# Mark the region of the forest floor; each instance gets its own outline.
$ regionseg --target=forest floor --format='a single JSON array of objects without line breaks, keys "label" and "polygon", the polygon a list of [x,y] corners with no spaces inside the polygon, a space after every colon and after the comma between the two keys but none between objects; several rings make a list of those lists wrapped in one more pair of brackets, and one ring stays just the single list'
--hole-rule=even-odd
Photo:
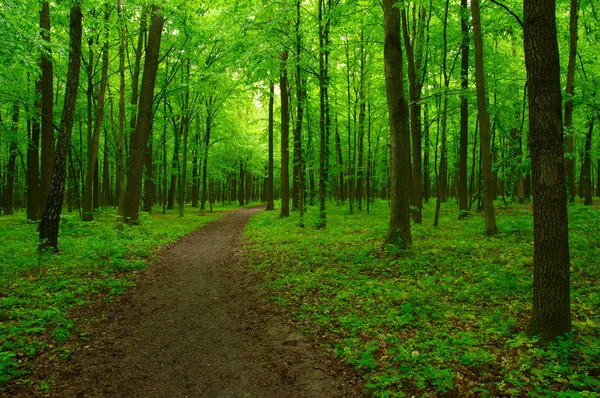
[{"label": "forest floor", "polygon": [[246,266],[241,246],[242,232],[247,221],[260,208],[250,208],[232,212],[184,238],[164,253],[136,282],[136,286],[110,303],[102,303],[81,309],[89,316],[91,311],[103,315],[88,327],[97,337],[76,342],[77,347],[66,361],[54,361],[38,366],[31,379],[51,380],[46,392],[23,385],[10,392],[10,396],[96,397],[315,397],[346,397],[361,396],[362,384],[356,372],[323,356],[315,347],[314,341],[298,332],[295,326],[279,314],[262,288],[260,277]]}]

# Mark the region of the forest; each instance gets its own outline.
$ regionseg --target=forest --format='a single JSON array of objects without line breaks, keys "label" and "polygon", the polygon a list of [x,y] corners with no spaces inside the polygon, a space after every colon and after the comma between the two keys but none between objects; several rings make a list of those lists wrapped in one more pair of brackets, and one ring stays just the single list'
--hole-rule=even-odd
[{"label": "forest", "polygon": [[[600,5],[594,0],[235,0],[65,0],[2,0],[0,12],[0,396],[73,396],[75,383],[64,369],[111,332],[105,330],[107,315],[140,299],[158,276],[198,291],[191,283],[224,283],[224,271],[210,266],[214,280],[186,263],[171,257],[171,251],[243,253],[243,259],[209,258],[251,277],[283,322],[301,331],[309,351],[352,381],[337,381],[343,390],[314,396],[519,396],[600,397],[600,136],[594,128],[600,121],[600,101],[595,97],[600,78]],[[208,396],[296,396],[276,390],[229,390],[207,383]],[[139,389],[126,394],[95,390],[94,396],[178,396],[183,390],[158,393]],[[198,277],[161,274],[164,261]],[[183,320],[171,330],[181,335]],[[217,239],[226,246],[207,246]]]}]

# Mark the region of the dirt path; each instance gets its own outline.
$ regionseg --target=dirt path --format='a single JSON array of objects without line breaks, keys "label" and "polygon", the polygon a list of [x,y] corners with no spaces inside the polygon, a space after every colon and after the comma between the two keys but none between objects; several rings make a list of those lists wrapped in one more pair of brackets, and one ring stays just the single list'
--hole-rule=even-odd
[{"label": "dirt path", "polygon": [[361,389],[354,376],[328,361],[313,348],[314,343],[302,335],[275,311],[258,284],[257,277],[244,267],[239,246],[240,235],[248,218],[260,208],[237,210],[183,239],[161,257],[141,283],[109,310],[105,322],[106,334],[72,356],[55,376],[50,393],[51,397],[220,397],[357,397]]}]

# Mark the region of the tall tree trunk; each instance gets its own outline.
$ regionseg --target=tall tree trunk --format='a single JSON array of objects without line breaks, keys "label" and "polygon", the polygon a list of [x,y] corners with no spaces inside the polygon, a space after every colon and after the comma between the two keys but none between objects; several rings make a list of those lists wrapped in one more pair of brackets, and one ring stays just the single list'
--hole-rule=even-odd
[{"label": "tall tree trunk", "polygon": [[462,91],[461,96],[460,145],[459,152],[459,179],[458,190],[459,212],[459,219],[465,218],[468,210],[467,189],[467,181],[468,175],[467,171],[468,165],[468,143],[469,123],[468,118],[469,114],[468,107],[468,78],[469,56],[469,46],[468,5],[467,0],[461,0],[461,30],[462,34],[461,55],[461,87]]},{"label": "tall tree trunk", "polygon": [[282,201],[280,217],[288,217],[290,209],[289,198],[290,194],[289,179],[289,111],[288,90],[287,85],[288,81],[287,72],[287,66],[288,52],[286,51],[280,54],[281,61],[280,72],[280,87],[281,109],[281,197]]},{"label": "tall tree trunk", "polygon": [[118,211],[118,216],[122,218],[123,214],[125,193],[125,172],[124,157],[125,125],[125,33],[125,22],[122,11],[122,0],[117,0],[118,13],[121,26],[120,31],[119,56],[119,116],[119,129],[117,141],[116,156],[117,169],[116,184],[116,188]]},{"label": "tall tree trunk", "polygon": [[[328,167],[328,145],[329,117],[328,113],[329,109],[327,90],[328,82],[328,38],[330,22],[329,15],[324,16],[325,8],[325,0],[319,0],[319,72],[320,94],[320,131],[319,190],[320,195],[319,202],[320,206],[318,228],[325,228],[327,224],[326,217],[326,190]],[[327,14],[331,11],[331,5],[330,0],[328,0]]]},{"label": "tall tree trunk", "polygon": [[105,129],[104,141],[103,160],[103,166],[102,189],[102,205],[107,206],[112,204],[112,199],[110,183],[110,166],[108,148],[108,135]]},{"label": "tall tree trunk", "polygon": [[570,291],[570,264],[568,232],[567,198],[566,193],[561,112],[562,100],[561,96],[559,55],[556,29],[555,0],[524,0],[524,39],[525,57],[529,90],[529,136],[531,152],[533,190],[534,244],[533,311],[528,331],[532,334],[540,334],[542,344],[552,341],[571,330]]},{"label": "tall tree trunk", "polygon": [[196,125],[196,132],[194,136],[194,148],[192,152],[192,207],[197,208],[199,200],[199,181],[198,158],[200,143],[200,135],[201,127],[200,116],[198,116],[198,121]]},{"label": "tall tree trunk", "polygon": [[484,60],[480,13],[479,0],[472,0],[471,3],[473,22],[475,58],[475,68],[476,82],[477,100],[480,129],[481,162],[482,166],[484,199],[483,204],[485,216],[486,234],[489,236],[497,234],[497,230],[494,207],[492,163],[490,148],[490,119],[487,110],[487,103],[484,72]]},{"label": "tall tree trunk", "polygon": [[442,92],[443,100],[441,131],[441,144],[440,163],[437,184],[436,210],[434,220],[434,227],[438,227],[441,207],[441,202],[445,200],[447,182],[446,178],[447,172],[447,150],[446,146],[447,140],[447,114],[448,102],[449,78],[447,70],[447,23],[449,8],[449,0],[446,0],[444,16],[443,29],[442,72],[444,83],[443,94]]},{"label": "tall tree trunk", "polygon": [[172,159],[171,164],[171,179],[169,187],[168,196],[168,202],[167,209],[174,209],[175,203],[175,196],[176,190],[179,171],[179,154],[181,134],[181,121],[173,121],[174,135],[174,146]]},{"label": "tall tree trunk", "polygon": [[304,207],[302,201],[302,194],[303,184],[302,180],[303,172],[302,130],[304,109],[303,106],[305,93],[303,88],[305,84],[304,80],[302,79],[301,56],[300,15],[300,1],[296,2],[296,12],[297,16],[296,25],[296,86],[297,114],[294,131],[294,167],[293,171],[294,179],[294,198],[293,203],[296,202],[296,208],[299,209],[300,224],[303,224],[303,219]]},{"label": "tall tree trunk", "polygon": [[48,1],[43,1],[40,13],[40,25],[42,38],[48,45],[43,49],[40,62],[41,68],[41,117],[42,121],[41,126],[41,140],[42,142],[41,159],[40,214],[45,212],[46,204],[52,181],[54,156],[54,120],[53,122],[54,104],[53,65],[51,59],[50,34],[50,10]]},{"label": "tall tree trunk", "polygon": [[595,117],[591,117],[589,121],[589,127],[586,136],[584,157],[581,174],[581,179],[582,181],[581,186],[584,199],[584,205],[588,206],[592,205],[593,189],[592,183],[591,160],[592,136],[594,125]]},{"label": "tall tree trunk", "polygon": [[[41,217],[40,208],[40,185],[39,162],[39,148],[41,123],[37,113],[29,117],[33,122],[27,148],[27,219],[35,221]],[[36,98],[34,107],[36,112],[41,112],[41,99],[39,96],[41,93],[41,80],[39,79],[35,83]]]},{"label": "tall tree trunk", "polygon": [[410,192],[409,185],[410,135],[408,124],[409,113],[408,106],[404,93],[403,72],[403,65],[400,34],[400,9],[394,6],[395,0],[384,0],[383,4],[384,12],[384,56],[386,91],[389,117],[390,137],[391,210],[389,228],[385,244],[396,244],[405,250],[412,246],[412,238],[410,220]]},{"label": "tall tree trunk", "polygon": [[[95,123],[93,127],[93,131],[88,136],[88,145],[87,168],[84,193],[83,210],[82,217],[84,221],[93,221],[94,200],[97,194],[97,189],[93,190],[96,180],[99,143],[104,113],[105,96],[108,80],[109,44],[107,39],[103,47],[101,80],[97,98],[97,102],[95,116]],[[91,107],[93,101],[90,101],[90,97],[93,90],[92,56],[91,47],[90,50],[90,60],[88,80],[88,107]],[[107,10],[105,21],[108,22],[109,12]],[[92,120],[87,119],[90,126]]]},{"label": "tall tree trunk", "polygon": [[239,181],[240,185],[238,194],[239,196],[239,205],[244,207],[245,203],[245,198],[246,194],[245,189],[245,169],[244,164],[242,160],[240,160]]},{"label": "tall tree trunk", "polygon": [[426,102],[423,106],[424,134],[425,143],[423,165],[423,197],[425,202],[428,202],[430,197],[430,190],[431,186],[430,179],[430,164],[429,155],[430,151],[429,128],[429,110],[428,105]]},{"label": "tall tree trunk", "polygon": [[151,131],[148,141],[148,145],[146,153],[145,166],[144,191],[144,199],[143,210],[151,214],[155,201],[155,195],[156,187],[154,181],[155,178],[153,166],[153,141],[154,137]]},{"label": "tall tree trunk", "polygon": [[274,85],[271,81],[269,88],[269,101],[268,110],[269,114],[268,127],[268,160],[267,193],[267,205],[266,210],[270,211],[275,210],[274,203],[274,94]]},{"label": "tall tree trunk", "polygon": [[160,45],[164,20],[159,8],[153,4],[151,22],[146,52],[145,62],[141,88],[136,127],[131,136],[130,152],[131,152],[129,164],[125,199],[124,216],[124,221],[130,224],[138,223],[139,213],[139,207],[142,178],[148,139],[152,122],[152,113],[153,95],[159,59]]},{"label": "tall tree trunk", "polygon": [[346,75],[347,101],[347,131],[348,153],[348,191],[349,213],[353,215],[354,189],[354,173],[353,175],[354,162],[352,157],[351,138],[352,134],[351,119],[351,94],[350,71],[349,44],[347,34],[345,42],[347,72]]},{"label": "tall tree trunk", "polygon": [[12,215],[14,212],[14,201],[16,170],[16,162],[18,151],[17,145],[18,139],[19,111],[19,103],[15,101],[13,104],[12,130],[13,130],[12,136],[9,141],[9,156],[7,174],[6,181],[7,179],[6,189],[4,193],[5,199],[4,215]]},{"label": "tall tree trunk", "polygon": [[296,209],[300,208],[301,220],[303,213],[303,205],[301,201],[302,195],[300,191],[302,183],[303,156],[302,151],[302,139],[303,107],[304,95],[301,62],[301,46],[300,25],[301,21],[300,16],[300,1],[296,1],[296,23],[295,27],[296,35],[296,84],[297,116],[293,136],[294,141],[293,146],[294,151],[293,154],[294,163],[293,170],[293,193],[292,208]]},{"label": "tall tree trunk", "polygon": [[[416,224],[422,224],[422,210],[423,206],[422,183],[422,160],[421,149],[422,145],[421,132],[421,117],[420,100],[423,83],[420,76],[422,60],[422,56],[424,49],[423,41],[424,37],[425,21],[425,9],[420,6],[419,13],[419,20],[413,20],[413,24],[412,39],[409,33],[407,18],[407,12],[406,7],[402,13],[402,26],[404,41],[408,64],[411,133],[413,154],[412,171],[412,202],[415,208],[412,212],[412,217]],[[417,23],[419,26],[417,30]]]},{"label": "tall tree trunk", "polygon": [[94,194],[93,197],[93,209],[95,210],[99,208],[100,195],[99,194],[100,191],[99,186],[99,161],[97,156],[94,168],[93,189]]},{"label": "tall tree trunk", "polygon": [[52,181],[47,202],[40,226],[40,249],[48,247],[58,251],[58,233],[64,195],[67,161],[71,143],[71,138],[75,112],[80,73],[82,26],[82,13],[79,5],[75,2],[70,11],[70,51],[63,110],[61,119],[61,123],[53,166]]},{"label": "tall tree trunk", "polygon": [[[188,149],[188,138],[190,121],[189,110],[189,91],[187,91],[185,95],[186,96],[185,103],[185,113],[183,125],[183,161],[181,179],[180,189],[179,204],[179,216],[180,218],[184,217],[184,207],[185,203],[187,171]],[[189,66],[188,68],[188,80],[189,78]]]},{"label": "tall tree trunk", "polygon": [[364,88],[365,72],[365,61],[364,38],[364,29],[361,28],[360,37],[360,57],[359,94],[358,139],[358,157],[356,185],[356,198],[358,210],[362,211],[362,203],[364,191],[364,145],[365,127],[366,109]]},{"label": "tall tree trunk", "polygon": [[575,195],[575,158],[573,134],[572,123],[573,125],[573,107],[574,85],[575,68],[577,52],[577,41],[578,37],[577,32],[579,0],[570,0],[570,31],[569,56],[567,72],[566,93],[564,116],[564,126],[567,131],[566,138],[566,149],[565,164],[568,183],[569,195],[569,201],[574,203]]},{"label": "tall tree trunk", "polygon": [[338,116],[336,112],[335,119],[335,140],[336,150],[338,165],[340,170],[339,175],[340,196],[340,200],[342,204],[344,203],[346,198],[345,195],[345,183],[344,164],[342,147],[341,142],[341,138],[339,132]]},{"label": "tall tree trunk", "polygon": [[204,148],[202,171],[202,180],[201,203],[201,210],[205,210],[205,203],[207,199],[207,175],[208,155],[210,143],[210,139],[212,126],[212,117],[213,109],[212,111],[213,99],[211,95],[206,103],[207,112],[206,123],[206,130],[204,144],[203,148]]}]

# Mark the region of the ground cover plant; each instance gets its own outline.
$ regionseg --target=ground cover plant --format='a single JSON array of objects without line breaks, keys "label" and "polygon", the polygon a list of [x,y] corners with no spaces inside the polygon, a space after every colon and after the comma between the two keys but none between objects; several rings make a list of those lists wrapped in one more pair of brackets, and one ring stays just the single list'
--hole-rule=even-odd
[{"label": "ground cover plant", "polygon": [[140,225],[131,227],[116,221],[116,210],[105,208],[95,214],[96,222],[83,222],[76,213],[63,215],[61,225],[61,250],[59,254],[37,253],[38,236],[36,223],[27,222],[23,214],[0,218],[0,279],[0,392],[11,382],[29,383],[27,376],[32,358],[42,352],[50,352],[50,357],[69,356],[69,350],[64,346],[71,336],[78,333],[83,324],[91,320],[84,317],[73,319],[70,315],[73,311],[94,302],[109,300],[133,286],[138,272],[145,269],[165,247],[184,235],[189,233],[226,214],[226,210],[220,206],[213,212],[204,212],[199,216],[197,210],[184,218],[178,218],[176,210],[170,210],[163,216],[157,208],[155,213],[142,215]]},{"label": "ground cover plant", "polygon": [[473,214],[460,222],[453,203],[443,204],[439,228],[432,228],[434,205],[427,206],[423,213],[423,225],[413,225],[414,248],[408,252],[380,249],[387,229],[388,207],[386,202],[376,202],[370,215],[363,213],[349,215],[347,208],[330,206],[328,230],[317,230],[318,213],[310,207],[305,216],[306,229],[298,228],[298,215],[280,219],[277,212],[263,212],[253,217],[246,231],[252,264],[262,273],[277,302],[297,320],[307,332],[323,339],[324,347],[363,372],[370,392],[379,397],[460,395],[498,396],[599,396],[600,386],[600,259],[600,214],[597,208],[574,205],[569,207],[571,256],[573,333],[544,349],[525,333],[532,310],[533,234],[531,205],[510,205],[498,209],[499,236],[485,238],[481,214]]}]

